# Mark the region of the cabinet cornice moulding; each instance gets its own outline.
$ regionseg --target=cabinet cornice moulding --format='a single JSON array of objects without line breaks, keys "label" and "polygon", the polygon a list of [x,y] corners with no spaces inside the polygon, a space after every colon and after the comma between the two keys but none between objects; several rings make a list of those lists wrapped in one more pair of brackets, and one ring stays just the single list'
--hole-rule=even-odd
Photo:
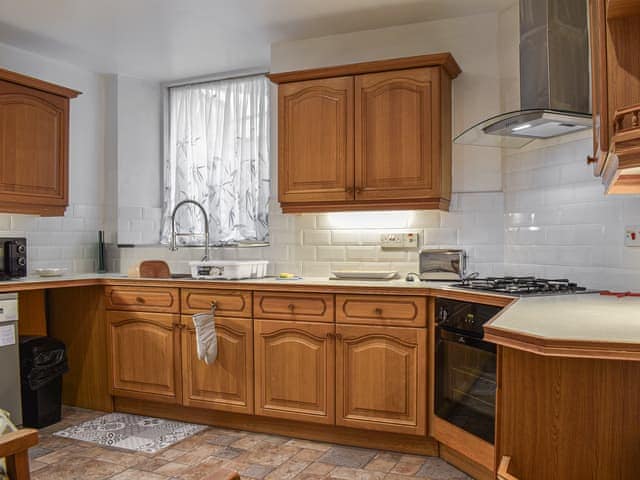
[{"label": "cabinet cornice moulding", "polygon": [[4,69],[0,68],[0,80],[2,80],[27,87],[68,98],[75,98],[80,95],[82,92],[32,77]]},{"label": "cabinet cornice moulding", "polygon": [[320,79],[350,75],[356,75],[414,68],[441,66],[451,79],[456,78],[462,71],[452,54],[448,52],[432,54],[356,63],[343,65],[269,74],[268,78],[273,82],[278,84],[298,81]]}]

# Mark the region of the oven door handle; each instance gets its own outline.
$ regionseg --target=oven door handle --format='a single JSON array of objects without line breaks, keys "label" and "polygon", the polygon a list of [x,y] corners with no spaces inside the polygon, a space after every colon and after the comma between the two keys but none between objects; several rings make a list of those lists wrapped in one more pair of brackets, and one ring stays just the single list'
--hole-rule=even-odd
[{"label": "oven door handle", "polygon": [[441,340],[465,345],[469,347],[483,350],[488,352],[495,353],[496,351],[496,345],[473,336],[461,334],[459,332],[453,331],[444,327],[437,327],[437,338]]}]

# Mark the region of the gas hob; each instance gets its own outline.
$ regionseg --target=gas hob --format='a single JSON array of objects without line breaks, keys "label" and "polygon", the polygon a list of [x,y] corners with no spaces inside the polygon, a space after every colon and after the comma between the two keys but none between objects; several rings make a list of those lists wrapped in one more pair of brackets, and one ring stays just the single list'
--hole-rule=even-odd
[{"label": "gas hob", "polygon": [[585,287],[583,287],[566,279],[546,279],[529,276],[520,277],[510,276],[503,277],[469,278],[451,286],[458,288],[490,292],[502,293],[519,296],[551,295],[564,294],[586,293],[591,292]]}]

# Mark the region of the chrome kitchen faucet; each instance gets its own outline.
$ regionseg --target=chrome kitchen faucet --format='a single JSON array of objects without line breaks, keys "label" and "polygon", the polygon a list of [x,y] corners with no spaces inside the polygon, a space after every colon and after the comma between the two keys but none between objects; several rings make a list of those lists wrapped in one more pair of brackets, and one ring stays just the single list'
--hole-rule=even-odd
[{"label": "chrome kitchen faucet", "polygon": [[184,236],[203,235],[196,233],[177,233],[175,229],[175,217],[179,208],[187,204],[192,204],[198,207],[201,211],[204,218],[204,235],[205,239],[204,244],[204,255],[201,261],[207,261],[209,258],[209,225],[208,216],[202,204],[194,200],[183,200],[174,207],[171,217],[171,238],[169,248],[172,252],[178,250],[176,239],[177,236]]}]

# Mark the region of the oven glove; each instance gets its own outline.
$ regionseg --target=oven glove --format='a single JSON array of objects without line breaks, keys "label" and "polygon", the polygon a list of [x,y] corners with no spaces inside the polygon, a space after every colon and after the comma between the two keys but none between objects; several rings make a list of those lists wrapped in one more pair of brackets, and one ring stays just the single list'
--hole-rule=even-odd
[{"label": "oven glove", "polygon": [[211,312],[196,314],[191,317],[195,327],[197,350],[197,354],[199,359],[204,361],[208,366],[216,360],[218,351],[217,339],[215,325],[215,316],[212,310]]}]

